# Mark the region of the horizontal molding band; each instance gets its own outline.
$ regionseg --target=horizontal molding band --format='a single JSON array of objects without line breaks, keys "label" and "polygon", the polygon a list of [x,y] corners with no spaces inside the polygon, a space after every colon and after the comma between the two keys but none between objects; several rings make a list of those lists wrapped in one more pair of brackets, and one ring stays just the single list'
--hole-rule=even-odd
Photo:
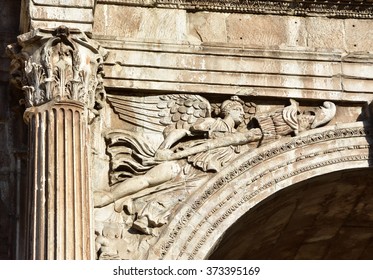
[{"label": "horizontal molding band", "polygon": [[321,16],[347,18],[357,18],[368,19],[373,18],[373,10],[372,1],[368,0],[354,1],[323,1],[319,0],[315,1],[308,0],[298,1],[297,0],[287,1],[273,0],[269,1],[261,0],[257,1],[237,0],[232,1],[226,0],[138,0],[98,0],[98,4],[124,5],[145,7],[172,8],[183,9],[193,11],[210,11],[236,13],[274,14],[281,15],[310,16]]},{"label": "horizontal molding band", "polygon": [[260,73],[253,74],[249,72],[243,73],[221,72],[201,71],[195,70],[193,71],[181,69],[161,69],[145,67],[123,67],[119,66],[120,70],[119,71],[113,67],[105,67],[105,76],[108,78],[120,79],[124,76],[124,79],[166,82],[188,83],[192,83],[200,85],[208,84],[212,85],[263,86],[273,87],[278,86],[286,88],[314,88],[320,90],[342,90],[342,86],[340,81],[340,77],[315,77],[274,74]]},{"label": "horizontal molding band", "polygon": [[371,100],[373,92],[373,73],[370,62],[373,58],[373,55],[348,54],[337,51],[331,51],[275,49],[256,49],[221,46],[204,46],[185,44],[151,43],[141,42],[129,42],[105,40],[98,40],[104,48],[110,51],[104,65],[105,75],[105,86],[111,89],[126,89],[130,90],[183,92],[225,94],[250,95],[334,100],[339,101],[362,102]]},{"label": "horizontal molding band", "polygon": [[61,7],[71,7],[88,8],[92,9],[93,8],[95,4],[95,0],[78,0],[80,1],[72,0],[62,0],[64,1],[58,0],[32,0],[33,4],[36,5],[48,6]]},{"label": "horizontal molding band", "polygon": [[200,85],[189,83],[171,83],[151,81],[125,80],[105,79],[104,84],[107,89],[111,91],[120,90],[148,92],[160,93],[169,92],[205,94],[220,94],[229,95],[250,96],[272,98],[288,98],[316,100],[326,100],[342,102],[362,103],[371,101],[373,96],[372,92],[358,92],[336,91],[327,91],[307,89],[284,88],[274,87],[235,86],[223,85],[207,85],[209,84]]},{"label": "horizontal molding band", "polygon": [[89,9],[78,7],[42,6],[38,5],[30,5],[30,16],[31,20],[55,21],[77,22],[82,23],[93,23],[93,7]]},{"label": "horizontal molding band", "polygon": [[[345,56],[343,52],[339,50],[322,50],[310,48],[284,48],[272,49],[252,48],[249,46],[229,44],[190,44],[190,42],[178,42],[178,44],[166,42],[150,42],[128,41],[128,38],[110,38],[110,36],[93,36],[93,39],[99,42],[104,47],[113,53],[120,51],[131,51],[156,52],[167,53],[190,54],[207,56],[205,55],[240,57],[265,58],[273,58],[275,59],[284,58],[288,60],[323,61],[335,61],[340,62],[342,58],[346,59],[351,55]],[[365,61],[370,58],[373,62],[373,55],[368,55],[368,57],[359,58],[359,55],[348,61]]]}]

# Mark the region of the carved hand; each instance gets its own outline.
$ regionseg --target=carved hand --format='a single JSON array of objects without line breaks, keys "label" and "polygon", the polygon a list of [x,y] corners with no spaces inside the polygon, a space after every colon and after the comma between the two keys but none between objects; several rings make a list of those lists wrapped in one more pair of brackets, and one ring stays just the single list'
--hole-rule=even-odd
[{"label": "carved hand", "polygon": [[261,136],[263,134],[261,129],[259,128],[254,128],[256,129],[251,129],[252,133],[253,131],[255,135]]},{"label": "carved hand", "polygon": [[262,133],[261,129],[257,128],[253,128],[255,129],[250,129],[249,131],[245,133],[246,135],[246,136],[250,142],[253,141],[259,140],[263,137],[263,133]]}]

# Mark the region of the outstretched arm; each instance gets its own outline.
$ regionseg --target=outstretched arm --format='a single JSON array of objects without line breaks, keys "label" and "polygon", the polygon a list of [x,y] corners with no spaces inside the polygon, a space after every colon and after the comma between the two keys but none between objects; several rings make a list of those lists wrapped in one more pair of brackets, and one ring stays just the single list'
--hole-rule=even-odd
[{"label": "outstretched arm", "polygon": [[183,138],[189,135],[190,135],[190,131],[185,129],[175,129],[170,132],[161,144],[158,149],[168,149],[174,144]]},{"label": "outstretched arm", "polygon": [[173,152],[170,148],[170,147],[183,138],[189,135],[190,135],[190,131],[185,129],[175,129],[170,132],[161,144],[157,150],[155,154],[155,160],[160,161],[166,161],[170,159],[173,153]]},{"label": "outstretched arm", "polygon": [[166,150],[170,152],[162,154],[164,160],[176,160],[190,156],[198,153],[203,152],[217,148],[233,145],[235,146],[239,145],[243,145],[252,142],[258,141],[263,137],[261,130],[257,128],[244,132],[238,132],[231,134],[215,139],[211,139],[206,142],[202,144],[190,147],[189,148],[175,153],[170,150]]}]

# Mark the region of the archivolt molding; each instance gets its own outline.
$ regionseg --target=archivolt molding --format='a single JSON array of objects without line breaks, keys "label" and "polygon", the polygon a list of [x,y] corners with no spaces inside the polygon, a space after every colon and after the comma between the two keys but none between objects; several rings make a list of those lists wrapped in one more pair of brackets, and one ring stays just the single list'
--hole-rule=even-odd
[{"label": "archivolt molding", "polygon": [[208,257],[209,252],[226,229],[251,208],[267,197],[284,188],[306,179],[331,172],[341,170],[366,167],[370,167],[372,154],[370,150],[373,128],[365,123],[358,122],[350,124],[331,126],[313,130],[291,139],[284,139],[272,144],[244,154],[230,166],[220,172],[194,195],[171,217],[169,226],[164,231],[148,256],[149,259],[202,259]]},{"label": "archivolt molding", "polygon": [[247,13],[273,14],[286,15],[309,16],[319,15],[331,17],[371,18],[373,18],[373,7],[369,1],[310,1],[306,0],[300,1],[286,1],[274,0],[270,1],[224,0],[141,0],[98,0],[97,4],[108,4],[127,5],[148,7],[171,8],[176,8],[197,11],[211,11],[224,12]]}]

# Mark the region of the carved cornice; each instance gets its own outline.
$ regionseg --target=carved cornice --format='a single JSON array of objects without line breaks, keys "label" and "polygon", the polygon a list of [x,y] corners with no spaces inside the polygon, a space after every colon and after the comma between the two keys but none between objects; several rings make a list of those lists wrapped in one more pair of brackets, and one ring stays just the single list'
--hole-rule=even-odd
[{"label": "carved cornice", "polygon": [[307,0],[299,1],[295,0],[287,1],[278,1],[274,0],[270,1],[260,0],[186,0],[98,0],[98,4],[110,4],[125,5],[149,7],[172,8],[184,9],[194,11],[215,11],[220,12],[243,13],[270,14],[304,16],[321,16],[345,18],[359,18],[366,19],[373,18],[373,7],[372,2],[368,0],[356,1],[319,1],[321,0],[313,1]]},{"label": "carved cornice", "polygon": [[329,50],[272,48],[264,49],[223,45],[207,45],[153,43],[122,41],[118,40],[114,41],[95,37],[110,53],[104,64],[105,74],[105,85],[109,88],[118,89],[126,89],[157,92],[174,92],[198,94],[202,92],[206,94],[223,94],[245,96],[249,95],[268,98],[282,98],[287,97],[296,99],[303,98],[319,100],[321,90],[323,99],[333,101],[358,102],[371,102],[373,90],[372,73],[366,70],[369,63],[373,63],[373,54],[351,53],[347,54],[336,50]]},{"label": "carved cornice", "polygon": [[103,81],[103,61],[106,54],[104,50],[95,42],[89,39],[82,33],[78,30],[71,30],[63,25],[58,28],[53,30],[37,30],[18,36],[18,44],[8,46],[8,52],[13,59],[11,68],[12,82],[25,91],[25,97],[23,101],[26,107],[35,107],[53,101],[59,101],[70,100],[84,104],[89,108],[94,108],[96,104],[97,99],[102,99],[104,94]]}]

